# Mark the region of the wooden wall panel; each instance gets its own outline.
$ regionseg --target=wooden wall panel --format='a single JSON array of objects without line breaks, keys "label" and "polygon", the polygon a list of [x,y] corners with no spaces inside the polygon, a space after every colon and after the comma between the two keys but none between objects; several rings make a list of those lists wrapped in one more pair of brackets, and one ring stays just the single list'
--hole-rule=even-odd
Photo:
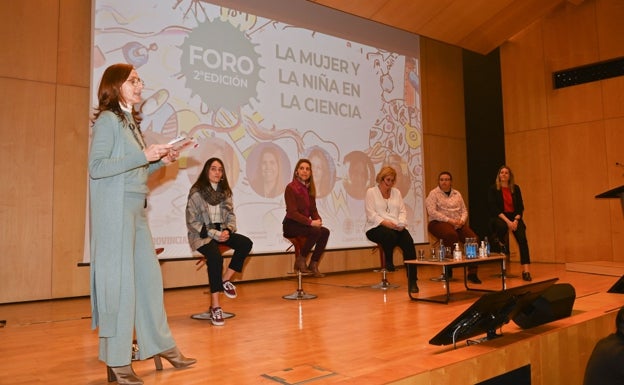
[{"label": "wooden wall panel", "polygon": [[429,39],[421,38],[421,53],[423,115],[425,183],[425,196],[438,185],[438,174],[442,171],[450,171],[453,175],[453,187],[462,193],[464,200],[468,203],[467,160],[465,130],[465,114],[463,96],[463,73],[462,54],[460,49]]},{"label": "wooden wall panel", "polygon": [[[585,2],[579,6],[568,4],[564,7],[561,12],[555,13],[556,17],[547,17],[543,27],[544,35],[544,51],[547,59],[545,63],[545,70],[552,80],[552,72],[582,65],[590,64],[600,61],[598,46],[598,37],[595,19],[595,2]],[[599,83],[594,82],[555,90],[548,94],[549,124],[555,126],[587,121],[602,119],[601,90]]]},{"label": "wooden wall panel", "polygon": [[579,122],[587,122],[601,120],[603,116],[602,88],[599,82],[593,82],[554,90],[548,94],[548,99],[547,103],[548,107],[549,122],[550,126],[558,126],[572,124]]},{"label": "wooden wall panel", "polygon": [[90,63],[91,45],[91,5],[92,1],[76,0],[60,0],[58,44],[58,82],[64,84],[89,87],[91,71]]},{"label": "wooden wall panel", "polygon": [[[611,58],[608,54],[621,55],[622,48],[612,42],[612,35],[619,35],[623,26],[612,19],[621,13],[621,2],[607,0],[583,1],[580,5],[565,4],[536,25],[515,36],[501,48],[506,139],[508,163],[523,175],[519,181],[523,189],[525,201],[536,202],[540,210],[548,210],[548,194],[552,194],[552,224],[555,234],[549,239],[550,219],[539,219],[528,224],[531,250],[540,250],[535,258],[551,258],[551,252],[544,245],[554,246],[555,262],[622,259],[623,243],[619,228],[622,224],[617,207],[613,202],[601,202],[593,197],[617,183],[618,171],[614,165],[621,151],[622,136],[620,119],[624,114],[624,82],[621,77],[553,90],[550,81],[553,70],[575,67]],[[545,87],[541,90],[534,86],[526,92],[519,92],[524,86],[511,76],[521,70],[531,73],[542,71]],[[522,116],[522,105],[536,104],[534,111],[548,110],[548,120],[533,123]],[[515,131],[542,128],[546,134],[537,136],[541,139],[519,141]],[[540,55],[540,45],[544,54],[543,64],[531,57]]]},{"label": "wooden wall panel", "polygon": [[465,138],[465,133],[463,87],[462,53],[460,49],[422,37],[421,44],[422,95],[423,105],[423,130],[425,135],[430,134],[455,138]]},{"label": "wooden wall panel", "polygon": [[502,46],[500,51],[502,87],[505,133],[510,134],[520,131],[546,127],[548,123],[546,96],[547,84],[549,80],[544,71],[544,59],[542,45],[541,23],[535,23],[516,36],[508,43]]},{"label": "wooden wall panel", "polygon": [[[604,191],[613,188],[624,185],[624,166],[616,166],[616,162],[624,165],[624,154],[622,151],[622,144],[624,144],[624,118],[607,120],[604,122],[605,126],[606,158],[608,174],[608,184]],[[624,261],[624,203],[619,199],[608,199],[610,216],[609,227],[613,252],[613,261]]]},{"label": "wooden wall panel", "polygon": [[565,2],[554,12],[544,18],[543,29],[543,41],[546,60],[546,70],[551,72],[596,62],[600,60],[598,47],[599,47],[596,19],[596,1],[585,1],[578,6]]},{"label": "wooden wall panel", "polygon": [[[619,118],[624,117],[624,76],[613,78],[602,81],[602,97],[604,118],[607,119]],[[622,34],[624,34],[623,30]]]},{"label": "wooden wall panel", "polygon": [[[551,159],[548,129],[541,129],[511,134],[507,134],[505,138],[506,158],[506,163],[513,171],[516,183],[521,187],[525,208],[524,217],[527,227],[527,234],[532,262],[564,262],[564,256],[560,255],[558,261],[553,241],[554,232],[553,192],[552,179],[550,167],[543,167],[549,164]],[[512,260],[520,260],[516,250],[512,249]]]},{"label": "wooden wall panel", "polygon": [[3,53],[0,57],[0,77],[33,80],[54,83],[56,78],[57,61],[58,13],[58,1],[38,0],[29,0],[27,1],[0,1],[0,14],[5,16],[0,24],[0,49]]},{"label": "wooden wall panel", "polygon": [[3,251],[0,256],[0,303],[50,298],[51,290],[51,267],[52,221],[53,205],[52,196],[54,147],[50,145],[54,139],[54,113],[55,89],[53,85],[30,81],[0,78],[0,87],[6,96],[0,99],[0,132],[3,138],[0,144],[0,151],[3,155],[4,161],[0,163],[0,170],[4,183],[0,184],[0,222],[2,226],[0,241]]},{"label": "wooden wall panel", "polygon": [[624,20],[624,3],[620,0],[596,0],[596,13],[598,37],[600,43],[598,47],[601,58],[612,58],[624,56],[624,23],[621,22]]},{"label": "wooden wall panel", "polygon": [[56,107],[57,112],[54,145],[54,178],[53,197],[54,201],[53,232],[53,280],[52,294],[54,298],[76,295],[85,295],[89,293],[89,281],[88,268],[78,267],[77,263],[82,261],[85,232],[87,187],[87,160],[89,133],[89,90],[85,87],[59,86],[57,90]]},{"label": "wooden wall panel", "polygon": [[555,221],[555,236],[556,254],[565,256],[566,262],[600,260],[612,260],[611,238],[608,231],[610,214],[608,206],[593,197],[603,190],[607,172],[605,153],[605,130],[602,122],[595,122],[570,126],[556,127],[550,129],[553,205]]}]

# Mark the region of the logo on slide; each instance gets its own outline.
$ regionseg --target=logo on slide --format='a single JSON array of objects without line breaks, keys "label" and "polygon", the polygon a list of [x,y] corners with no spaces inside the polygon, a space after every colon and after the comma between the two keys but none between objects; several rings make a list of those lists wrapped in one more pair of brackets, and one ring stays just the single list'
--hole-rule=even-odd
[{"label": "logo on slide", "polygon": [[195,94],[199,96],[204,104],[213,110],[223,108],[234,111],[247,104],[251,98],[256,96],[256,89],[260,79],[259,72],[261,68],[254,46],[244,33],[229,23],[218,19],[202,23],[190,33],[181,46],[182,51],[181,64],[182,72],[186,79],[186,86]]}]

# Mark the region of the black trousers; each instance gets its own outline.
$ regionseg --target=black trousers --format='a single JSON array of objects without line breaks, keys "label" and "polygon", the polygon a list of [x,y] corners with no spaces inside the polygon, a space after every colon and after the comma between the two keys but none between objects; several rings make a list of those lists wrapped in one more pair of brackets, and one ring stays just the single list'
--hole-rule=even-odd
[{"label": "black trousers", "polygon": [[[407,229],[400,231],[394,230],[384,226],[380,225],[367,231],[366,234],[367,238],[371,241],[381,245],[385,257],[386,267],[390,268],[394,267],[393,258],[393,252],[396,247],[398,247],[403,251],[403,260],[411,260],[416,259],[416,255],[413,238]],[[415,265],[409,264],[406,269],[409,279],[417,280],[417,273]]]},{"label": "black trousers", "polygon": [[284,237],[289,238],[301,236],[305,237],[306,241],[301,250],[302,257],[307,257],[313,247],[314,249],[311,258],[311,262],[319,262],[322,255],[325,250],[328,240],[330,234],[330,230],[324,227],[316,227],[302,224],[293,220],[286,218],[283,222],[283,233]]},{"label": "black trousers", "polygon": [[[521,264],[530,264],[530,257],[527,237],[526,236],[526,226],[522,218],[518,220],[517,229],[512,232],[518,244],[519,248]],[[493,220],[493,225],[495,234],[500,241],[504,240],[506,235],[509,230],[505,221],[498,217]],[[511,213],[505,213],[504,215],[510,220],[514,219],[515,214]],[[507,253],[509,253],[509,244],[505,245]]]},{"label": "black trousers", "polygon": [[[223,283],[222,279],[223,269],[223,257],[218,249],[219,242],[213,240],[197,249],[206,259],[206,263],[210,289],[211,293],[219,292],[223,292]],[[241,273],[245,259],[249,254],[253,245],[252,241],[246,236],[236,233],[231,233],[229,239],[222,243],[234,250],[231,260],[228,267],[235,271]]]}]

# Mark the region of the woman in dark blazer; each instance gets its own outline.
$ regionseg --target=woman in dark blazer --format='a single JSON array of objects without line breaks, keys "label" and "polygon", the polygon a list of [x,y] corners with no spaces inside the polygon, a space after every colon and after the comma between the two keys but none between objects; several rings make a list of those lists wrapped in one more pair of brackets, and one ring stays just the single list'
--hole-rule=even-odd
[{"label": "woman in dark blazer", "polygon": [[499,168],[495,184],[490,187],[488,195],[488,204],[494,230],[499,242],[504,239],[507,232],[511,230],[519,246],[521,263],[523,270],[522,275],[522,279],[526,281],[532,281],[529,269],[530,261],[530,257],[528,243],[526,236],[526,226],[523,219],[524,206],[520,187],[514,183],[514,178],[511,169],[504,165]]}]

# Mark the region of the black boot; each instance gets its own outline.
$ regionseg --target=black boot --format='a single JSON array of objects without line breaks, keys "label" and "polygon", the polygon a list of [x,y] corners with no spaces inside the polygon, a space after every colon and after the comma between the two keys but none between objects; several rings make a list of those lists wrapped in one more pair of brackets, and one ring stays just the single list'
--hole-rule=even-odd
[{"label": "black boot", "polygon": [[296,256],[295,264],[294,267],[295,271],[299,271],[303,274],[307,274],[311,272],[307,267],[306,264],[306,258],[303,256]]},{"label": "black boot", "polygon": [[476,273],[471,273],[467,275],[467,280],[470,282],[477,284],[481,284],[482,282],[478,277]]},{"label": "black boot", "polygon": [[313,277],[315,277],[320,278],[326,276],[320,272],[318,268],[319,261],[311,261],[308,267],[308,268],[311,272]]}]

